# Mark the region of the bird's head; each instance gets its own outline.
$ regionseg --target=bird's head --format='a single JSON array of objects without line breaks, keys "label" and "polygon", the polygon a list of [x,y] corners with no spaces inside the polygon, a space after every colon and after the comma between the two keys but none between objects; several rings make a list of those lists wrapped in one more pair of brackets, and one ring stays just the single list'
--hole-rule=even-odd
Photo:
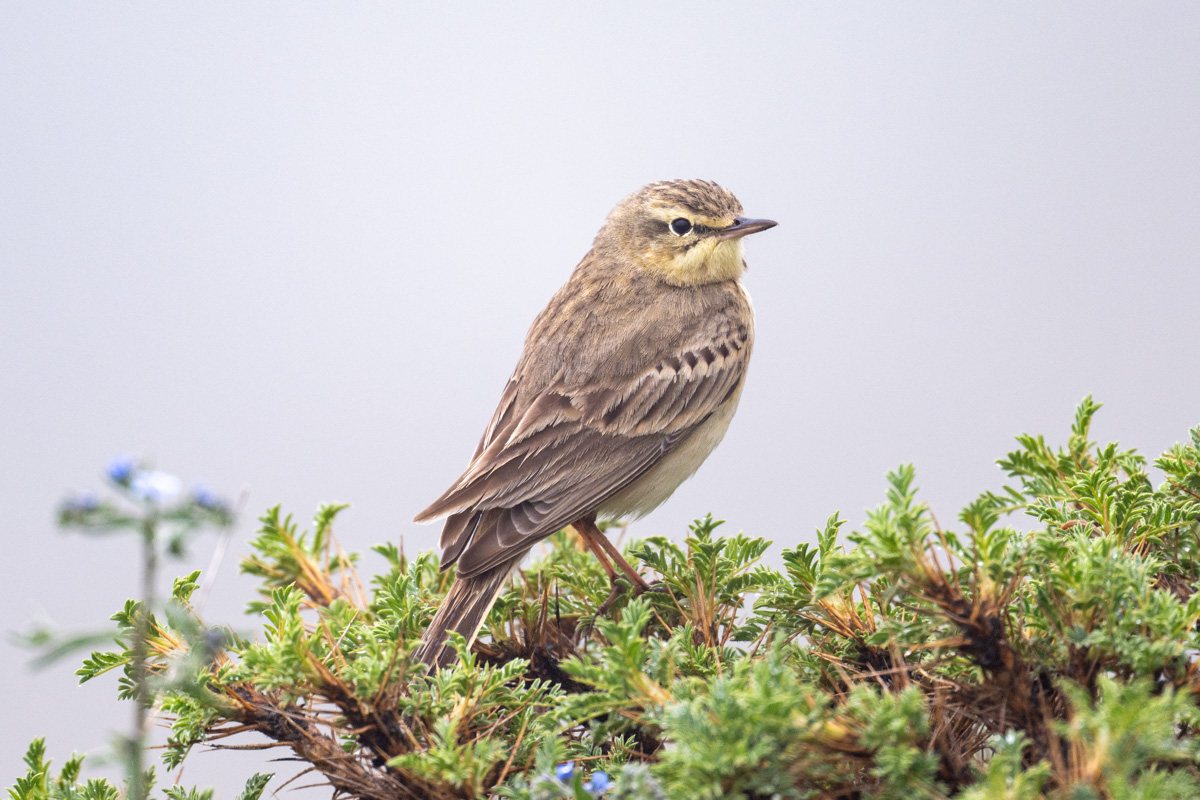
[{"label": "bird's head", "polygon": [[615,251],[617,256],[666,282],[677,285],[697,285],[739,278],[745,270],[742,236],[776,226],[773,220],[745,218],[742,214],[742,205],[732,193],[715,183],[702,180],[674,180],[648,184],[619,203],[609,215],[596,240],[596,246]]}]

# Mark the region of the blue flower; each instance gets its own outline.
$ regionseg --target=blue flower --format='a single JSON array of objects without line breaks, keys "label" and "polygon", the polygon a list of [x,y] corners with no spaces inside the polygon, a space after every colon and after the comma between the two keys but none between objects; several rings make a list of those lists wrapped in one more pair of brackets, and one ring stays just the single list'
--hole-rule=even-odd
[{"label": "blue flower", "polygon": [[128,455],[118,455],[111,459],[107,467],[106,472],[109,479],[117,484],[127,485],[132,475],[135,468],[135,462],[133,458]]},{"label": "blue flower", "polygon": [[206,652],[211,655],[214,654],[228,643],[228,638],[224,630],[216,627],[205,629],[203,639]]},{"label": "blue flower", "polygon": [[570,782],[574,774],[575,761],[567,761],[559,764],[555,770],[555,775],[561,782],[565,783]]},{"label": "blue flower", "polygon": [[98,496],[93,492],[86,490],[80,492],[69,498],[65,501],[64,506],[65,510],[77,513],[91,511],[97,509],[100,505]]},{"label": "blue flower", "polygon": [[163,502],[168,502],[178,497],[182,489],[182,481],[176,476],[165,472],[148,470],[139,470],[133,476],[129,484],[131,493],[143,500],[156,503]]},{"label": "blue flower", "polygon": [[590,779],[584,784],[583,788],[590,793],[597,796],[602,794],[610,788],[611,782],[608,775],[603,771],[597,770],[591,774]]},{"label": "blue flower", "polygon": [[221,498],[209,490],[207,486],[201,483],[197,483],[192,490],[192,497],[198,506],[211,510],[220,510],[227,508],[227,503]]}]

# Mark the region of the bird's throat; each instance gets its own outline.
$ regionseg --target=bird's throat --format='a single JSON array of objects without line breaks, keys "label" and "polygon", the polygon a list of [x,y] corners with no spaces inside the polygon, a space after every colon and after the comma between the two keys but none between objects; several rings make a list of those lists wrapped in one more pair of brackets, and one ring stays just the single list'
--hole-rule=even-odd
[{"label": "bird's throat", "polygon": [[688,249],[677,254],[668,262],[657,266],[663,277],[672,284],[683,286],[691,286],[739,279],[745,271],[744,251],[742,239],[722,241],[714,240],[700,242]]}]

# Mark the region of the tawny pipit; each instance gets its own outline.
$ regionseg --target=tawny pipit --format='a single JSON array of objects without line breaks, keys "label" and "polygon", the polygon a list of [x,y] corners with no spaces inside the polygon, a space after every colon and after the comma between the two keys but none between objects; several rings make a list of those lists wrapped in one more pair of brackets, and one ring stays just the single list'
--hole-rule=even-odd
[{"label": "tawny pipit", "polygon": [[608,217],[587,254],[530,327],[519,362],[465,473],[435,503],[415,517],[418,523],[448,516],[441,537],[443,568],[458,564],[457,578],[428,629],[416,657],[428,665],[445,666],[455,658],[446,633],[456,631],[472,642],[509,574],[536,542],[571,524],[613,575],[603,551],[607,551],[632,581],[645,585],[595,525],[596,518],[635,518],[650,512],[691,476],[723,437],[738,404],[753,342],[753,311],[740,279],[745,269],[742,236],[776,226],[775,221],[743,218],[741,203],[729,192],[711,181],[677,180],[649,184],[620,202]]}]

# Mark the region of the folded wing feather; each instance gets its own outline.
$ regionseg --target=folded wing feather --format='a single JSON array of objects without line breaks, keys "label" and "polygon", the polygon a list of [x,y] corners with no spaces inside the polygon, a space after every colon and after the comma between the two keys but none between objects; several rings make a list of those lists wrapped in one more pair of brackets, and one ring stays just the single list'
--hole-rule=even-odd
[{"label": "folded wing feather", "polygon": [[662,459],[734,393],[744,374],[747,351],[718,342],[686,349],[623,381],[570,387],[556,381],[530,400],[524,409],[518,408],[518,375],[513,376],[467,471],[444,495],[416,518],[421,522],[450,514],[442,534],[443,566],[458,562],[461,575],[476,574],[514,557],[544,537],[590,512]]}]

